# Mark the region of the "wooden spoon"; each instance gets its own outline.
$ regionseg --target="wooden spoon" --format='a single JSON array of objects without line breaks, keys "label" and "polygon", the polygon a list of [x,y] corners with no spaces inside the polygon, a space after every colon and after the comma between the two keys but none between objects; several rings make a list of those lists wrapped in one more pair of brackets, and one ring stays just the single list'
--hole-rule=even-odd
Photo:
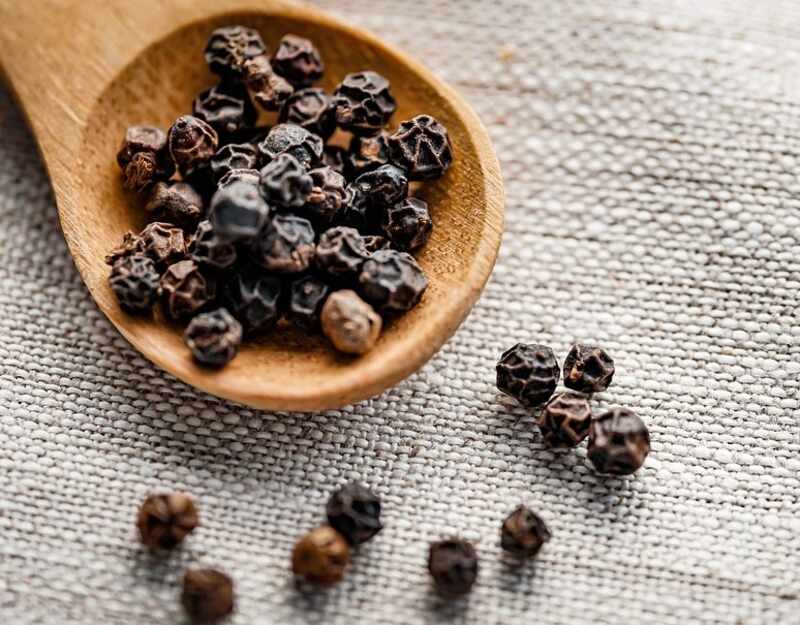
[{"label": "wooden spoon", "polygon": [[[482,124],[462,98],[416,61],[372,35],[314,9],[281,0],[109,0],[101,1],[71,0],[0,0],[0,54],[3,68],[34,133],[50,176],[64,234],[80,274],[100,308],[141,354],[180,379],[210,393],[261,408],[294,410],[329,409],[376,395],[421,367],[457,329],[478,297],[492,269],[501,238],[503,219],[503,192],[498,163]],[[190,111],[193,95],[216,81],[205,66],[202,51],[210,31],[217,26],[240,23],[257,28],[272,49],[283,34],[291,32],[311,38],[319,47],[327,69],[321,85],[330,91],[346,73],[370,68],[389,78],[399,106],[394,123],[424,112],[437,117],[450,131],[456,162],[443,178],[423,188],[435,221],[433,237],[418,258],[432,283],[419,307],[389,324],[375,349],[357,359],[338,355],[323,338],[282,327],[253,343],[245,344],[237,358],[220,371],[195,366],[181,338],[181,328],[165,322],[159,313],[144,318],[122,312],[107,284],[109,269],[102,259],[128,229],[140,230],[145,219],[136,199],[123,191],[114,157],[127,126],[148,123],[167,128],[176,117]]]}]

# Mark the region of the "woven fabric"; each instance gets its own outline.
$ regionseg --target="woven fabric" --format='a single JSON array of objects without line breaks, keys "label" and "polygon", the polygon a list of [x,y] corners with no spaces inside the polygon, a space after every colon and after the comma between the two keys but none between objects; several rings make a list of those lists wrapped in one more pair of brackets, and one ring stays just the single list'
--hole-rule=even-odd
[{"label": "woven fabric", "polygon": [[[797,317],[800,282],[800,47],[800,11],[795,1],[685,0],[440,0],[324,0],[318,4],[373,30],[422,59],[464,94],[484,119],[502,163],[508,196],[506,234],[496,271],[481,300],[461,330],[425,368],[381,397],[338,411],[313,414],[262,413],[204,395],[164,374],[136,354],[92,304],[63,243],[48,182],[22,118],[4,91],[0,97],[0,622],[7,624],[181,624],[178,578],[188,564],[217,566],[234,576],[239,604],[233,624],[327,625],[382,624],[800,624],[800,324]],[[643,470],[629,479],[600,479],[587,465],[585,451],[546,451],[531,416],[502,398],[494,387],[494,364],[501,350],[519,340],[550,344],[562,360],[571,342],[593,340],[605,346],[618,363],[615,382],[594,407],[617,403],[634,408],[649,425],[654,449]],[[324,501],[338,483],[362,479],[384,497],[386,530],[358,552],[345,582],[326,593],[297,593],[288,575],[289,552],[300,532],[322,522]],[[185,488],[198,498],[203,523],[182,550],[164,560],[146,556],[136,543],[133,521],[137,505],[148,492]],[[424,564],[429,540],[458,534],[476,542],[481,557],[479,581],[469,599],[445,605],[431,593]],[[535,562],[518,569],[505,564],[498,545],[499,522],[521,501],[541,512],[554,536]]]}]

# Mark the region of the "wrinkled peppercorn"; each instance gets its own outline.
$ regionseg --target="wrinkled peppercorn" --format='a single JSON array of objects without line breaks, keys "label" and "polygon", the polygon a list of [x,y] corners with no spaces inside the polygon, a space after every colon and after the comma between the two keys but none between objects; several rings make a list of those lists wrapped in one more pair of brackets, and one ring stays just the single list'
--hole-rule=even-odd
[{"label": "wrinkled peppercorn", "polygon": [[322,157],[322,165],[329,167],[341,175],[346,175],[346,165],[347,151],[339,146],[325,145]]},{"label": "wrinkled peppercorn", "polygon": [[283,123],[273,127],[264,139],[258,145],[259,150],[268,163],[282,154],[286,153],[297,159],[306,169],[310,169],[318,163],[321,158],[324,144],[321,138],[298,125]]},{"label": "wrinkled peppercorn", "polygon": [[374,209],[369,201],[369,196],[367,192],[358,185],[351,183],[346,188],[346,199],[336,219],[336,223],[358,229],[359,231],[367,233],[379,227],[381,214],[379,209]]},{"label": "wrinkled peppercorn", "polygon": [[366,249],[369,254],[372,254],[377,251],[381,250],[390,249],[391,245],[389,240],[385,237],[378,235],[367,235],[362,237]]},{"label": "wrinkled peppercorn", "polygon": [[135,254],[144,255],[144,249],[143,243],[140,237],[129,230],[123,235],[123,239],[121,244],[115,248],[105,256],[105,262],[109,265],[113,265],[122,258]]},{"label": "wrinkled peppercorn", "polygon": [[222,367],[235,357],[241,344],[242,336],[242,326],[226,309],[220,308],[213,311],[196,315],[189,323],[184,333],[184,341],[191,351],[194,358],[198,363],[209,366]]},{"label": "wrinkled peppercorn", "polygon": [[324,282],[315,276],[306,276],[293,282],[290,289],[288,308],[288,317],[298,326],[305,329],[313,329],[318,327],[320,312],[325,300],[330,292],[330,287]]},{"label": "wrinkled peppercorn", "polygon": [[265,275],[255,267],[249,267],[234,275],[225,285],[222,292],[222,298],[227,307],[241,323],[246,333],[252,333],[269,329],[278,321],[280,314],[280,302],[282,290],[282,283],[278,277]]},{"label": "wrinkled peppercorn", "polygon": [[147,126],[134,126],[127,129],[125,137],[117,154],[117,162],[123,174],[123,186],[128,189],[141,192],[155,182],[168,179],[174,172],[175,168],[167,147],[167,135],[159,128]]},{"label": "wrinkled peppercorn", "polygon": [[294,87],[283,77],[275,73],[267,56],[262,55],[245,61],[244,68],[244,82],[253,99],[266,111],[279,111],[286,101],[294,91]]},{"label": "wrinkled peppercorn", "polygon": [[504,520],[501,529],[501,548],[517,558],[528,558],[536,556],[543,545],[551,539],[552,534],[542,518],[525,506],[521,505]]},{"label": "wrinkled peppercorn", "polygon": [[228,144],[220,148],[211,158],[209,162],[209,166],[214,179],[218,182],[229,173],[234,170],[257,170],[260,162],[256,148],[252,144],[245,143],[243,144]]},{"label": "wrinkled peppercorn", "polygon": [[210,221],[205,220],[199,223],[188,249],[191,259],[201,265],[209,266],[215,269],[224,269],[233,265],[237,258],[236,245],[222,238],[214,229]]},{"label": "wrinkled peppercorn", "polygon": [[192,112],[194,116],[204,121],[214,128],[219,135],[228,136],[239,131],[243,128],[253,126],[257,118],[257,112],[250,100],[248,93],[242,85],[235,83],[221,83],[203,91],[194,99]]},{"label": "wrinkled peppercorn", "polygon": [[346,540],[334,529],[328,526],[322,526],[313,530],[301,538],[296,544],[292,553],[292,572],[301,579],[316,585],[327,586],[337,583],[344,577],[345,570],[349,562],[350,550]]},{"label": "wrinkled peppercorn", "polygon": [[381,503],[379,497],[360,483],[353,482],[345,485],[331,495],[327,503],[326,512],[329,525],[339,532],[351,545],[359,545],[369,540],[377,534],[383,527],[380,520],[381,510]]},{"label": "wrinkled peppercorn", "polygon": [[180,228],[173,227],[170,223],[152,222],[145,227],[139,235],[141,241],[144,254],[151,258],[159,269],[163,269],[167,266],[186,258],[186,241],[184,233]]},{"label": "wrinkled peppercorn", "polygon": [[565,360],[563,371],[565,386],[584,393],[592,393],[605,391],[611,383],[615,371],[614,362],[608,354],[601,348],[593,345],[577,344],[572,347]]},{"label": "wrinkled peppercorn", "polygon": [[210,623],[221,619],[232,613],[234,608],[234,592],[232,579],[226,574],[214,569],[191,569],[184,572],[181,602],[188,616],[194,621],[200,623]]},{"label": "wrinkled peppercorn", "polygon": [[221,177],[217,185],[218,189],[227,187],[237,182],[242,182],[257,186],[260,182],[260,172],[255,169],[235,169],[228,172]]},{"label": "wrinkled peppercorn", "polygon": [[237,80],[243,76],[244,65],[248,60],[266,54],[266,48],[259,32],[253,29],[242,26],[228,26],[219,28],[213,31],[207,43],[204,53],[205,59],[211,71],[223,78]]},{"label": "wrinkled peppercorn", "polygon": [[407,171],[410,180],[430,180],[440,177],[450,166],[453,160],[452,147],[448,134],[444,126],[431,116],[427,115],[420,115],[401,124],[395,133],[388,138],[388,143],[391,162]]},{"label": "wrinkled peppercorn", "polygon": [[183,260],[169,266],[161,278],[160,287],[165,308],[170,317],[174,319],[181,319],[191,315],[214,299],[215,293],[215,284],[202,273],[197,263],[191,260]]},{"label": "wrinkled peppercorn", "polygon": [[361,175],[355,180],[354,185],[366,195],[367,201],[372,208],[382,212],[388,208],[397,204],[406,198],[409,190],[407,178],[403,170],[391,164],[387,164]]},{"label": "wrinkled peppercorn", "polygon": [[574,447],[584,440],[588,434],[591,420],[591,411],[588,401],[582,396],[575,393],[567,392],[555,396],[547,403],[538,418],[537,422],[545,442],[548,446],[557,448],[564,447]]},{"label": "wrinkled peppercorn", "polygon": [[376,252],[364,263],[359,278],[360,289],[366,300],[380,310],[391,312],[406,312],[418,304],[428,286],[428,281],[423,271],[412,255],[394,250],[382,250]]},{"label": "wrinkled peppercorn", "polygon": [[326,140],[332,135],[336,128],[335,110],[331,98],[323,89],[315,88],[307,88],[295,92],[292,96],[288,98],[280,113],[279,119],[280,123],[289,123],[298,125]]},{"label": "wrinkled peppercorn", "polygon": [[437,592],[444,597],[455,598],[469,593],[477,578],[478,572],[478,558],[476,550],[469,542],[459,539],[449,539],[431,544],[429,549],[428,568],[433,580]]},{"label": "wrinkled peppercorn", "polygon": [[329,167],[320,167],[309,172],[313,185],[305,206],[305,212],[316,224],[327,225],[334,220],[344,204],[347,200],[346,183],[345,178]]},{"label": "wrinkled peppercorn", "polygon": [[429,239],[432,231],[433,223],[429,212],[427,203],[417,198],[407,197],[401,202],[387,209],[385,213],[382,226],[384,231],[396,248],[405,251],[415,250],[425,245]]},{"label": "wrinkled peppercorn", "polygon": [[262,195],[269,201],[271,205],[289,208],[304,206],[313,188],[313,179],[299,161],[289,154],[281,154],[265,166],[260,172],[260,178],[259,182]]},{"label": "wrinkled peppercorn", "polygon": [[277,214],[253,242],[252,251],[252,256],[255,261],[269,271],[280,273],[299,273],[308,269],[314,258],[315,248],[315,234],[311,223],[306,219],[292,215]]},{"label": "wrinkled peppercorn", "polygon": [[383,126],[387,124],[396,109],[396,102],[390,90],[389,82],[381,75],[371,70],[347,75],[334,92],[334,103],[336,107],[336,117],[338,125],[356,135],[369,136],[377,134]]},{"label": "wrinkled peppercorn", "polygon": [[178,118],[169,130],[168,137],[169,151],[180,173],[185,176],[191,174],[194,170],[206,165],[217,149],[218,143],[218,136],[216,132],[209,124],[194,116],[185,115]]},{"label": "wrinkled peppercorn", "polygon": [[346,159],[347,170],[349,175],[355,177],[389,163],[389,157],[387,140],[388,136],[386,132],[382,131],[378,135],[362,137],[355,136],[350,144]]},{"label": "wrinkled peppercorn", "polygon": [[638,415],[626,408],[614,408],[596,417],[591,422],[587,452],[590,461],[599,473],[614,475],[625,475],[632,474],[641,467],[650,451],[650,437],[647,427]]},{"label": "wrinkled peppercorn", "polygon": [[517,399],[524,407],[536,407],[545,403],[552,395],[557,385],[560,374],[559,367],[552,349],[543,345],[519,343],[503,353],[496,367],[497,377],[497,386],[500,391]]},{"label": "wrinkled peppercorn", "polygon": [[188,495],[181,493],[153,495],[147,497],[139,509],[136,523],[141,543],[151,549],[172,549],[182,542],[184,538],[196,528],[199,522],[197,510],[193,501]]},{"label": "wrinkled peppercorn", "polygon": [[363,264],[369,256],[364,240],[356,229],[346,227],[335,227],[326,231],[321,235],[316,248],[316,265],[323,272],[332,278],[337,279],[355,278],[359,272]]},{"label": "wrinkled peppercorn", "polygon": [[132,254],[121,258],[114,262],[109,279],[109,283],[121,306],[131,311],[141,311],[148,310],[158,298],[160,275],[153,260],[141,254]]},{"label": "wrinkled peppercorn", "polygon": [[243,182],[236,182],[220,188],[213,196],[209,208],[209,219],[216,233],[223,239],[229,241],[248,241],[257,236],[267,222],[269,215],[269,207],[256,186]]},{"label": "wrinkled peppercorn", "polygon": [[330,294],[324,305],[321,314],[321,324],[324,333],[338,350],[350,354],[363,354],[370,350],[375,344],[380,334],[382,326],[382,320],[370,305],[365,302],[352,290],[341,290]]},{"label": "wrinkled peppercorn", "polygon": [[271,61],[274,70],[297,88],[308,86],[321,78],[324,71],[324,65],[316,48],[310,40],[291,34],[287,34],[282,39],[276,52]]},{"label": "wrinkled peppercorn", "polygon": [[190,184],[183,182],[158,182],[153,187],[144,209],[152,215],[188,230],[195,228],[201,219],[204,211],[204,205],[202,197]]}]

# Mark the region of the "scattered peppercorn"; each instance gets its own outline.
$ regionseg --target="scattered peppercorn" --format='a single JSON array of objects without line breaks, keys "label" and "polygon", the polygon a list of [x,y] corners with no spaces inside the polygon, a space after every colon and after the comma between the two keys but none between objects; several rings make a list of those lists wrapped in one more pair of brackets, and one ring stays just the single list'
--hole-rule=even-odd
[{"label": "scattered peppercorn", "polygon": [[233,580],[223,572],[212,569],[191,569],[184,572],[181,602],[187,614],[196,623],[209,623],[220,620],[233,612],[234,606]]},{"label": "scattered peppercorn", "polygon": [[267,56],[261,55],[248,60],[243,64],[244,81],[247,88],[252,97],[265,111],[279,111],[294,91],[294,87],[283,77],[275,73]]},{"label": "scattered peppercorn", "polygon": [[388,144],[391,162],[405,170],[411,180],[430,180],[442,176],[452,163],[452,146],[447,132],[444,126],[431,116],[427,115],[421,115],[401,124],[395,133],[388,138]]},{"label": "scattered peppercorn", "polygon": [[500,391],[515,398],[525,407],[535,407],[543,405],[552,395],[556,388],[560,375],[560,370],[552,349],[543,345],[519,343],[503,353],[496,367],[497,377],[497,386]]},{"label": "scattered peppercorn", "polygon": [[395,247],[400,250],[407,251],[415,250],[425,245],[429,239],[433,228],[433,223],[429,212],[427,203],[420,199],[408,197],[399,203],[385,210],[382,227],[385,233]]},{"label": "scattered peppercorn", "polygon": [[282,39],[271,61],[274,70],[297,88],[308,86],[321,78],[324,72],[324,65],[317,49],[310,40],[291,34],[287,34]]},{"label": "scattered peppercorn", "polygon": [[390,90],[389,82],[381,75],[373,71],[348,74],[334,92],[334,102],[337,122],[340,127],[351,132],[356,135],[371,136],[379,133],[382,127],[387,124],[396,109],[396,102]]},{"label": "scattered peppercorn", "polygon": [[363,265],[359,278],[360,289],[366,300],[380,310],[388,312],[406,312],[418,304],[428,286],[428,281],[423,271],[413,256],[407,253],[389,249],[375,252]]},{"label": "scattered peppercorn", "polygon": [[569,391],[555,396],[546,404],[538,418],[538,424],[544,440],[547,445],[554,448],[565,447],[574,447],[581,443],[588,435],[591,421],[591,411],[588,401],[581,395]]},{"label": "scattered peppercorn", "polygon": [[210,70],[223,78],[236,80],[242,77],[244,70],[244,64],[249,60],[265,54],[266,48],[259,32],[254,29],[241,26],[229,26],[219,28],[213,31],[207,43],[204,54]]},{"label": "scattered peppercorn", "polygon": [[113,264],[109,280],[110,287],[118,299],[121,306],[131,311],[144,311],[150,309],[158,297],[160,275],[153,260],[141,254],[132,254],[119,259]]},{"label": "scattered peppercorn", "polygon": [[247,90],[239,83],[221,83],[201,92],[195,99],[193,103],[193,115],[209,124],[220,135],[231,135],[246,127],[252,127],[257,118],[257,112],[251,103]]},{"label": "scattered peppercorn", "polygon": [[220,308],[213,311],[196,315],[189,323],[184,334],[184,340],[196,361],[204,365],[219,367],[226,364],[235,357],[241,343],[242,335],[242,326],[226,309]]},{"label": "scattered peppercorn", "polygon": [[145,211],[157,218],[168,223],[173,223],[187,230],[194,229],[202,218],[204,211],[204,204],[202,196],[187,182],[159,182],[154,185],[145,206]]},{"label": "scattered peppercorn", "polygon": [[313,179],[297,159],[290,154],[284,152],[267,164],[260,172],[260,186],[262,194],[271,205],[289,208],[296,208],[302,206],[306,203],[313,188]]},{"label": "scattered peppercorn", "polygon": [[161,278],[160,289],[166,311],[171,318],[178,320],[192,315],[211,302],[215,295],[215,284],[204,275],[195,261],[191,260],[183,260],[169,266]]},{"label": "scattered peppercorn", "polygon": [[222,298],[228,308],[241,323],[246,333],[253,333],[271,328],[278,320],[280,313],[280,300],[282,292],[282,283],[279,278],[267,275],[253,267],[249,267],[235,275],[224,287],[222,293]]},{"label": "scattered peppercorn", "polygon": [[586,393],[593,393],[605,391],[611,383],[615,371],[614,362],[604,349],[596,346],[581,344],[575,344],[570,350],[565,360],[563,369],[564,385],[572,389]]},{"label": "scattered peppercorn", "polygon": [[349,562],[350,552],[347,542],[336,530],[329,526],[322,526],[313,530],[301,538],[296,544],[292,553],[292,571],[299,578],[310,583],[322,586],[330,586],[340,581],[344,576],[345,570]]},{"label": "scattered peppercorn", "polygon": [[347,227],[336,227],[328,230],[322,234],[316,247],[316,265],[323,272],[332,278],[339,280],[356,277],[363,264],[369,256],[364,240],[357,230]]},{"label": "scattered peppercorn", "polygon": [[254,241],[252,249],[252,257],[260,265],[269,271],[281,274],[291,274],[300,273],[308,269],[313,260],[315,251],[315,234],[311,223],[306,219],[292,215],[277,214]]},{"label": "scattered peppercorn", "polygon": [[378,533],[383,527],[380,520],[381,510],[381,503],[379,497],[363,485],[356,482],[345,485],[331,495],[326,507],[326,512],[329,525],[339,532],[351,545],[358,545],[368,541]]},{"label": "scattered peppercorn", "polygon": [[375,345],[382,327],[382,320],[370,305],[365,302],[352,290],[340,290],[331,294],[326,301],[322,309],[321,318],[322,330],[337,349],[347,354],[362,354],[367,352]]},{"label": "scattered peppercorn", "polygon": [[181,543],[187,535],[193,531],[199,524],[198,513],[192,498],[182,492],[148,496],[139,509],[136,524],[142,544],[151,549],[160,549],[167,550],[172,549]]},{"label": "scattered peppercorn", "polygon": [[212,198],[209,208],[209,219],[216,233],[223,239],[229,241],[250,241],[258,235],[267,222],[269,215],[269,206],[260,193],[258,187],[244,182],[235,182],[219,189]]},{"label": "scattered peppercorn", "polygon": [[641,467],[650,451],[650,438],[648,429],[640,417],[627,408],[614,408],[594,418],[591,422],[587,452],[588,458],[599,473],[614,475],[630,475]]},{"label": "scattered peppercorn", "polygon": [[519,505],[504,521],[501,528],[501,548],[517,558],[530,558],[536,556],[543,545],[551,539],[552,535],[544,520],[538,515],[525,506]]},{"label": "scattered peppercorn", "polygon": [[445,598],[455,598],[469,593],[477,579],[478,571],[478,558],[476,550],[469,542],[459,539],[448,539],[434,543],[430,546],[428,560],[428,569],[432,577],[437,592]]}]

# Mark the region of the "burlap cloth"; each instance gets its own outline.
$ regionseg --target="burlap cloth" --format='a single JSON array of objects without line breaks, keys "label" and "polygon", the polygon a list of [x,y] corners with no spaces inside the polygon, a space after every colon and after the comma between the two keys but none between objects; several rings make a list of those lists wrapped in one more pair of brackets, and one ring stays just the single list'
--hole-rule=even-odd
[{"label": "burlap cloth", "polygon": [[[329,0],[318,3],[380,34],[422,59],[467,96],[490,130],[507,181],[507,226],[497,269],[480,302],[461,330],[423,370],[383,396],[340,411],[315,414],[261,413],[198,393],[156,369],[134,352],[92,304],[62,241],[48,182],[23,121],[5,93],[0,96],[0,622],[4,624],[168,624],[184,622],[176,601],[179,573],[188,562],[217,566],[235,576],[238,598],[237,624],[327,625],[390,624],[800,624],[800,426],[798,422],[800,245],[800,11],[796,2],[593,0],[441,1]],[[616,381],[601,403],[630,405],[649,423],[654,449],[644,469],[631,479],[601,479],[588,468],[584,449],[560,454],[545,450],[532,418],[502,399],[494,388],[494,364],[501,349],[519,340],[549,343],[562,359],[572,340],[602,342],[618,362]],[[289,550],[301,531],[321,522],[324,500],[335,485],[353,477],[367,482],[384,497],[386,530],[359,553],[345,582],[327,593],[305,596],[294,591],[287,573]],[[132,524],[137,503],[150,491],[183,488],[198,496],[203,524],[184,550],[165,562],[151,561],[137,546]],[[477,541],[481,559],[480,580],[469,600],[446,607],[431,595],[424,565],[428,541],[452,533]],[[519,501],[531,504],[547,519],[555,535],[536,562],[517,571],[502,562],[498,541],[499,522]]]}]

